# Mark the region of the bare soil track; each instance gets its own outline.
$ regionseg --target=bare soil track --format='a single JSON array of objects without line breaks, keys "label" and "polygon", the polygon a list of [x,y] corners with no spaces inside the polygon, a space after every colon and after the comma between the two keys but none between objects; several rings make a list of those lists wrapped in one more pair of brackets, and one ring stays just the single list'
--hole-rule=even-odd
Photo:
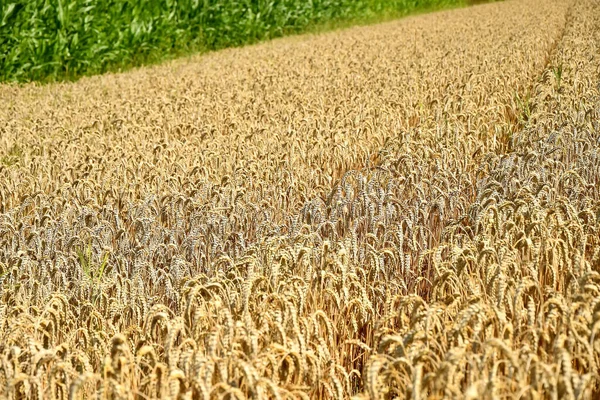
[{"label": "bare soil track", "polygon": [[51,85],[0,86],[0,396],[10,398],[350,398],[588,398],[599,395],[600,331],[600,4],[594,0],[522,0],[488,4],[312,36],[299,36],[172,62],[165,65]]}]

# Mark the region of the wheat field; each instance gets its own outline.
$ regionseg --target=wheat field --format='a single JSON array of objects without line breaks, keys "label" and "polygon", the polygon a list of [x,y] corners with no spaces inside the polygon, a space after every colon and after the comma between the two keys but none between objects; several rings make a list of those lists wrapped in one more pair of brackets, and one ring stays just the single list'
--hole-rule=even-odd
[{"label": "wheat field", "polygon": [[406,18],[382,24],[294,37],[172,61],[162,65],[64,83],[0,86],[0,397],[11,399],[477,399],[589,399],[600,395],[600,75],[600,4],[595,0],[515,0]]}]

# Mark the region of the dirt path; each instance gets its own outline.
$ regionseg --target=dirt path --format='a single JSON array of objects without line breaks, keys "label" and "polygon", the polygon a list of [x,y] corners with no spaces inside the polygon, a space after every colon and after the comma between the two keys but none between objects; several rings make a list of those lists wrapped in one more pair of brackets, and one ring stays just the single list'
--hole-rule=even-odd
[{"label": "dirt path", "polygon": [[76,83],[0,88],[0,318],[1,387],[10,396],[58,397],[71,392],[94,394],[98,389],[113,397],[215,398],[228,394],[239,397],[451,397],[496,398],[520,393],[530,399],[547,393],[575,398],[596,393],[600,342],[596,340],[599,249],[598,67],[599,8],[592,0],[522,0],[489,4],[313,36],[299,36],[119,74],[85,78]]}]

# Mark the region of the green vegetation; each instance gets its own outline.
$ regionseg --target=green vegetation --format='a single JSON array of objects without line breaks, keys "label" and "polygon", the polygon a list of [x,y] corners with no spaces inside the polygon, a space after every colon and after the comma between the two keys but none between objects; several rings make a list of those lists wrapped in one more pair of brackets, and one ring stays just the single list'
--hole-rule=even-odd
[{"label": "green vegetation", "polygon": [[246,44],[289,34],[314,30],[325,26],[329,28],[353,23],[368,22],[383,18],[396,17],[420,11],[463,5],[467,0],[254,0],[236,1],[214,0],[0,0],[0,81],[17,81],[70,79],[85,75],[101,73],[159,61],[180,55]]},{"label": "green vegetation", "polygon": [[561,63],[552,68],[552,70],[554,74],[556,82],[556,90],[560,92],[561,87],[563,72],[563,64]]},{"label": "green vegetation", "polygon": [[94,264],[92,249],[92,244],[91,242],[84,248],[80,248],[76,250],[81,268],[85,275],[92,283],[97,284],[101,282],[104,272],[108,262],[109,253],[104,253],[101,263],[98,265]]}]

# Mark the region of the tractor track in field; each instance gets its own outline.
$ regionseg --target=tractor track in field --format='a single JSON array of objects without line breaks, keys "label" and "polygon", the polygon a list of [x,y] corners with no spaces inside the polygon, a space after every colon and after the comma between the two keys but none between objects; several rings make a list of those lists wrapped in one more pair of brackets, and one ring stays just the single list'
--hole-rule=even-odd
[{"label": "tractor track in field", "polygon": [[168,62],[162,65],[56,84],[0,87],[0,394],[9,398],[50,398],[104,395],[113,398],[396,398],[584,398],[598,394],[600,258],[599,56],[600,8],[593,0],[521,0],[479,5],[317,35],[305,35]]}]

